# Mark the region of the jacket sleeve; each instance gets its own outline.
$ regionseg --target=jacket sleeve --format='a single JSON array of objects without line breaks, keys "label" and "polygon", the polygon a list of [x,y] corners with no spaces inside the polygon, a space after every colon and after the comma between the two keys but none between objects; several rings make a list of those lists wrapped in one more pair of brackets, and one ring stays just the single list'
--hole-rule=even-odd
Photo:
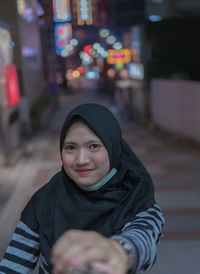
[{"label": "jacket sleeve", "polygon": [[36,219],[35,220],[32,201],[30,201],[23,211],[21,218],[15,229],[14,233],[13,233],[11,241],[7,248],[3,258],[0,264],[0,273],[9,273],[14,274],[16,273],[21,274],[32,273],[37,263],[39,257],[40,249],[39,236]]},{"label": "jacket sleeve", "polygon": [[123,228],[121,233],[117,235],[112,236],[111,239],[119,240],[125,244],[129,246],[130,253],[132,253],[134,260],[132,270],[131,268],[130,273],[134,274],[149,268],[153,265],[156,259],[157,251],[157,245],[159,244],[160,238],[162,234],[162,228],[164,224],[164,218],[161,211],[160,207],[156,204],[154,204],[154,207],[148,209],[148,210],[141,212],[137,214],[134,220],[126,224]]}]

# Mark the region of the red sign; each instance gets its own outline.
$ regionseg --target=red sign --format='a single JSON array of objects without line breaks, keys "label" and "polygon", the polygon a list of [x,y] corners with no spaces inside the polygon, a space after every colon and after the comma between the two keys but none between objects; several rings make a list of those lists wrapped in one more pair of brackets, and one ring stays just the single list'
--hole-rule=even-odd
[{"label": "red sign", "polygon": [[6,74],[7,90],[8,105],[11,107],[14,106],[19,103],[20,100],[19,93],[18,79],[15,65],[13,64],[9,65],[6,65],[5,70]]}]

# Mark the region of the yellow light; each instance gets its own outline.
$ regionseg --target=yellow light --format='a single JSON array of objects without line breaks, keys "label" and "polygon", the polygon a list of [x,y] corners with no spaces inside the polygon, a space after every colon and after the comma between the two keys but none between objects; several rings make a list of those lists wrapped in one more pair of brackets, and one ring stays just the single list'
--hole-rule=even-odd
[{"label": "yellow light", "polygon": [[80,72],[76,70],[75,69],[72,73],[72,75],[74,78],[78,78],[80,76]]},{"label": "yellow light", "polygon": [[121,49],[119,50],[112,49],[108,50],[108,55],[107,60],[108,64],[115,64],[119,62],[122,63],[129,63],[131,60],[131,53],[129,49]]}]

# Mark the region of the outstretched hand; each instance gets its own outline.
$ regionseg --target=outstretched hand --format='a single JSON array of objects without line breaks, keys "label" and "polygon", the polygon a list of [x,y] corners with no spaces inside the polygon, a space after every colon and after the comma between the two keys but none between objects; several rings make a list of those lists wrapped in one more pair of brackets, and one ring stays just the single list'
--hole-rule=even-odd
[{"label": "outstretched hand", "polygon": [[[52,252],[52,263],[54,266],[53,273],[57,274],[84,273],[89,273],[85,270],[88,266],[92,273],[97,274],[103,273],[110,274],[123,274],[127,273],[128,269],[128,256],[123,248],[120,244],[113,240],[107,238],[96,232],[92,231],[71,230],[64,233],[58,240],[54,246]],[[80,272],[76,269],[82,269],[82,272]]]}]

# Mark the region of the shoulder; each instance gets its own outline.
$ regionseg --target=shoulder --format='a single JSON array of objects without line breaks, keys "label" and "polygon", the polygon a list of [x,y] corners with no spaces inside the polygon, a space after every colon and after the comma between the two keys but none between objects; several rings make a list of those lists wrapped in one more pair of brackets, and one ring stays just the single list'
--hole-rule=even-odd
[{"label": "shoulder", "polygon": [[58,183],[59,184],[60,182],[61,184],[62,176],[61,172],[59,172],[53,176],[48,183],[43,186],[33,194],[28,202],[24,208],[22,212],[22,219],[29,219],[28,215],[29,216],[35,216],[40,215],[47,212],[53,201],[55,197]]},{"label": "shoulder", "polygon": [[46,199],[53,199],[56,193],[57,185],[61,183],[62,179],[62,174],[61,172],[57,172],[49,181],[49,182],[44,185],[35,192],[31,197],[27,205],[28,207],[28,205],[36,207],[41,206],[41,202],[42,204],[44,203],[48,200]]},{"label": "shoulder", "polygon": [[54,193],[54,190],[55,192],[57,186],[62,180],[62,174],[63,173],[59,172],[57,173],[51,178],[49,182],[44,185],[33,194],[33,197],[39,197],[45,193],[45,194],[50,193],[48,194],[53,193]]}]

